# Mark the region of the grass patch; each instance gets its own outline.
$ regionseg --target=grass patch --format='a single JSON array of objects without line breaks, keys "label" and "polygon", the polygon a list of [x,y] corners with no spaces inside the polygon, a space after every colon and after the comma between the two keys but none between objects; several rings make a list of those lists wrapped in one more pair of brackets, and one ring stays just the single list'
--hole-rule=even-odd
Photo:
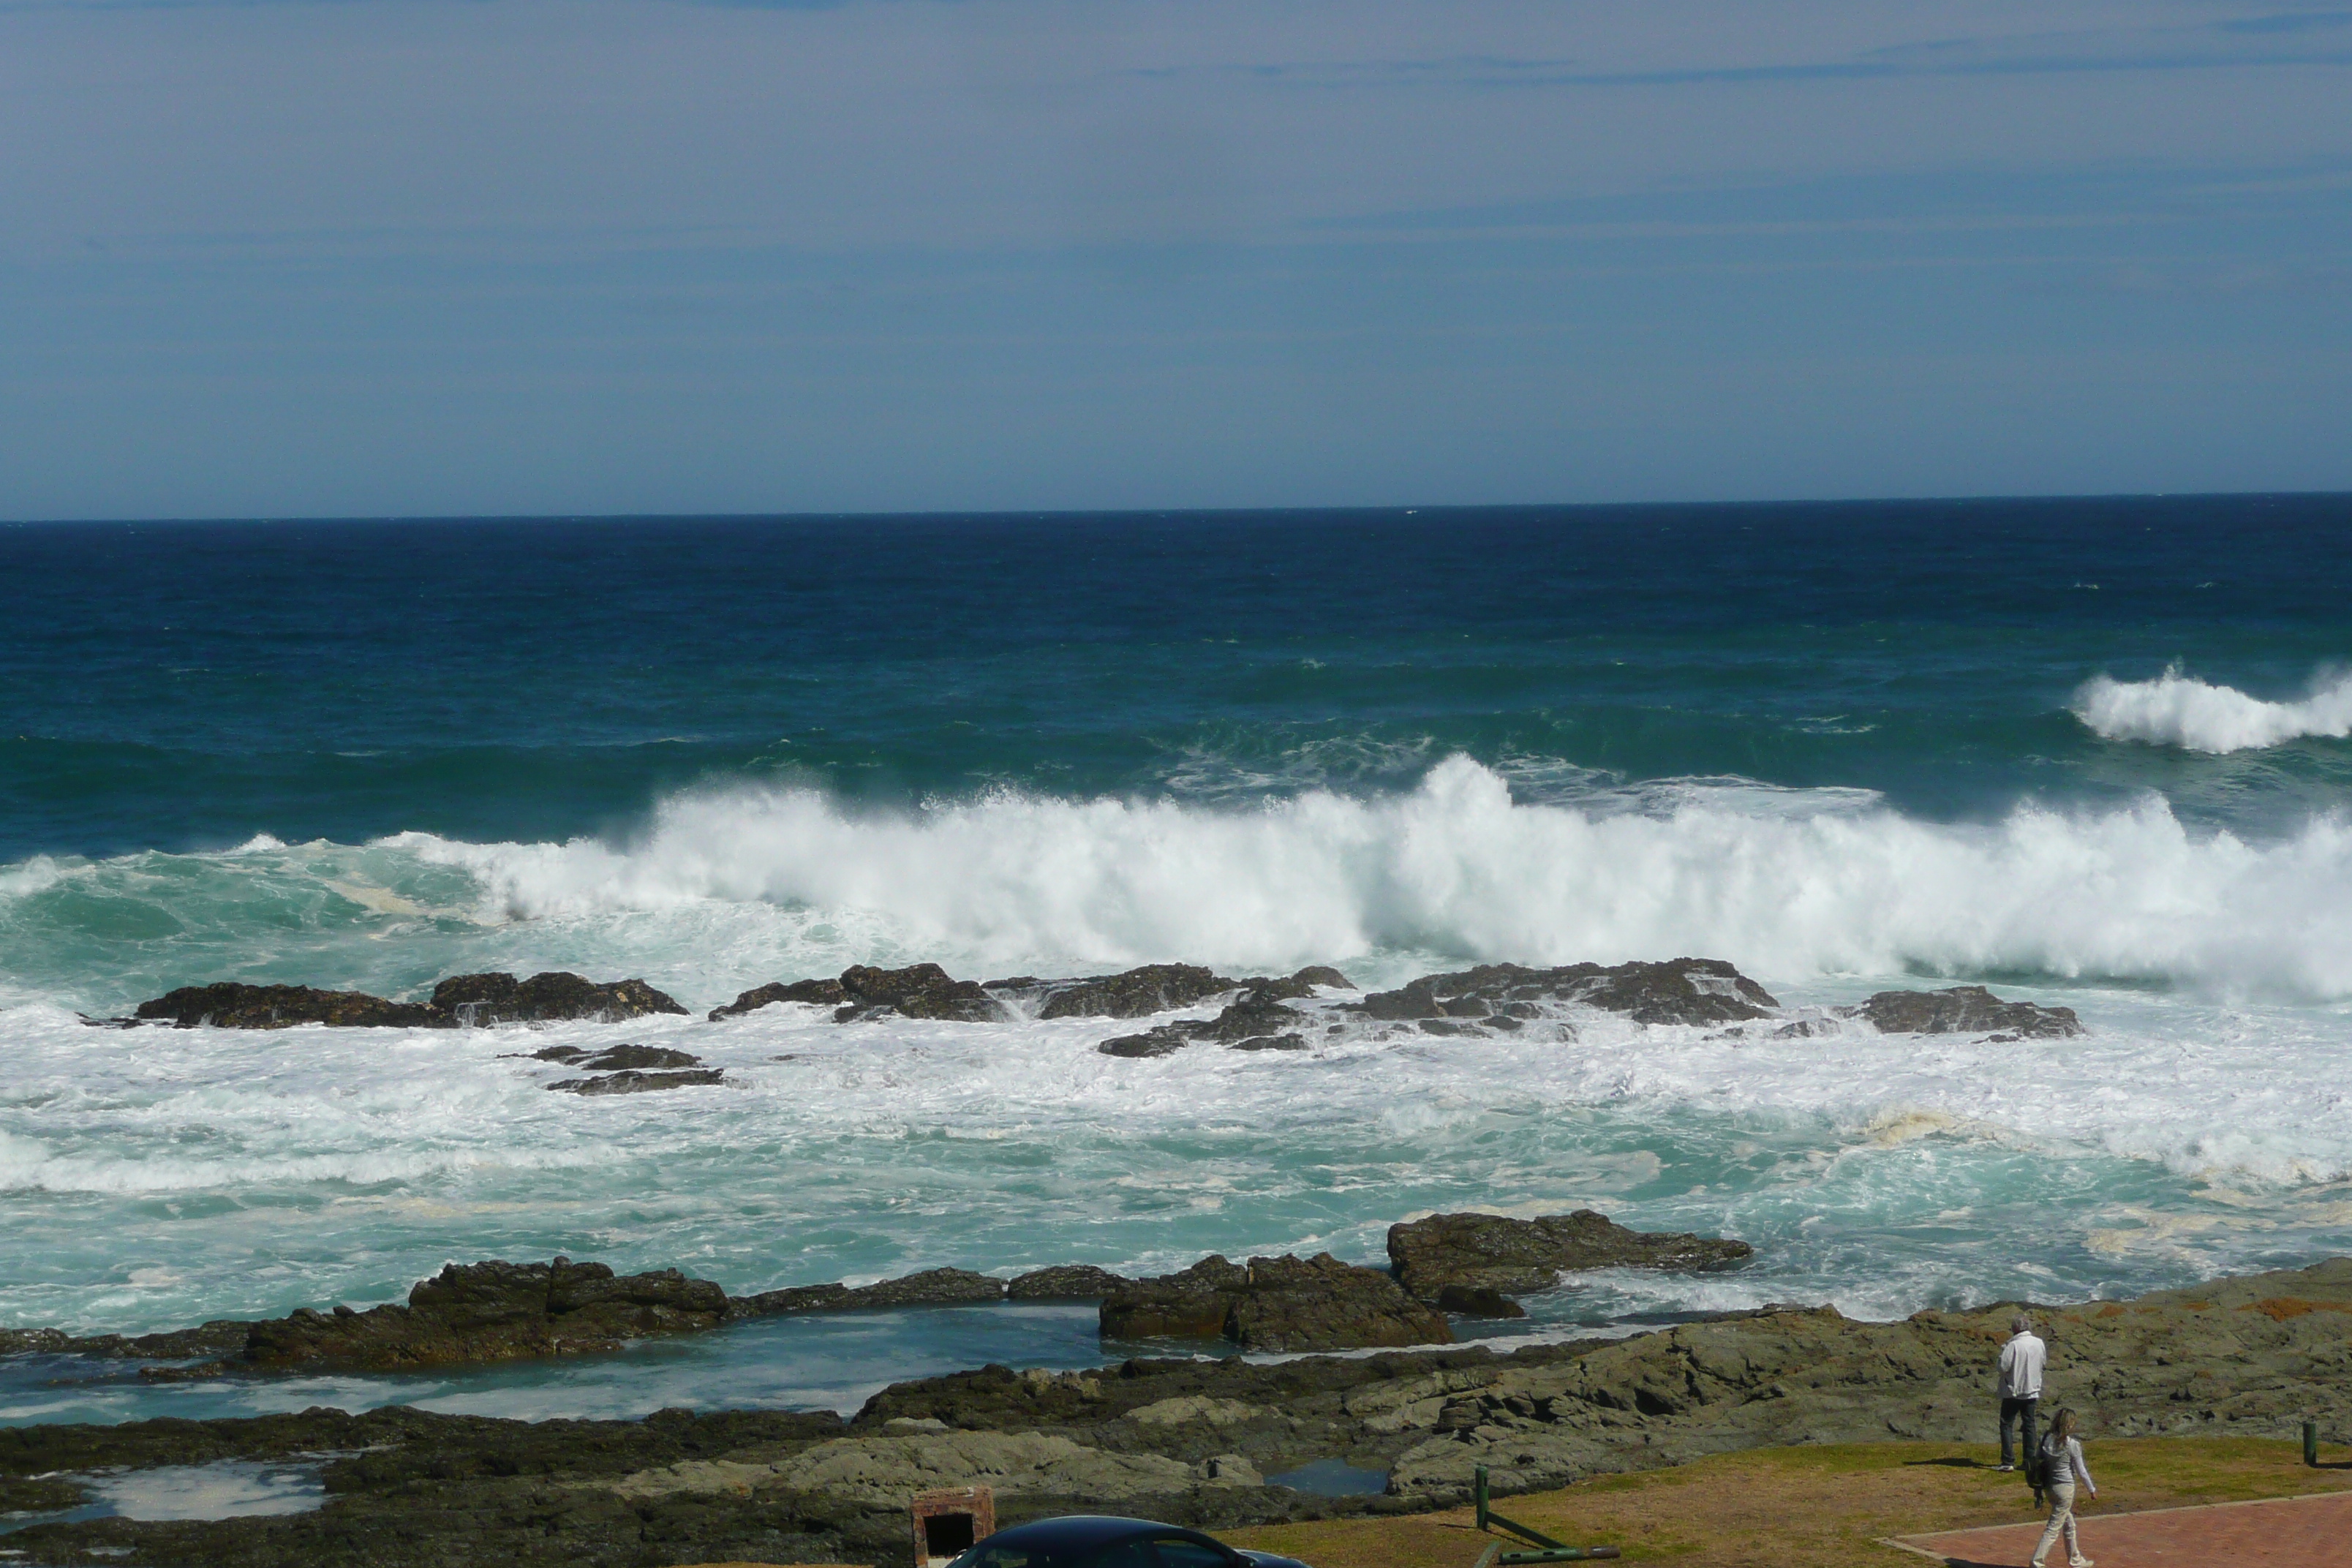
[{"label": "grass patch", "polygon": [[[1671,1563],[1698,1568],[1899,1568],[1909,1557],[1877,1543],[1881,1537],[2024,1521],[2040,1516],[2020,1475],[1999,1473],[1994,1446],[1892,1442],[1748,1450],[1669,1469],[1596,1479],[1562,1489],[1496,1500],[1500,1512],[1572,1545],[1616,1544],[1629,1562]],[[2352,1489],[2352,1468],[2304,1468],[2298,1442],[2240,1438],[2143,1438],[2089,1440],[2084,1449],[2102,1495],[2083,1508],[2084,1516]],[[1397,1519],[1314,1521],[1219,1532],[1232,1543],[1294,1555],[1318,1568],[1470,1568],[1493,1538],[1478,1534],[1465,1510]]]}]

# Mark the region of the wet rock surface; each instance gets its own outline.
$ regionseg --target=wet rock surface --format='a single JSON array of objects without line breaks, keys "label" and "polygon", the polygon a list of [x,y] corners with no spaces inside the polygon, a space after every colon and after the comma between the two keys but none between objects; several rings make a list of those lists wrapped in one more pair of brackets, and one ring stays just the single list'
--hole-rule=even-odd
[{"label": "wet rock surface", "polygon": [[590,1078],[564,1079],[547,1084],[550,1090],[588,1097],[598,1097],[667,1090],[686,1088],[719,1086],[724,1081],[721,1069],[702,1068],[687,1070],[657,1071],[622,1070]]},{"label": "wet rock surface", "polygon": [[1045,988],[1036,1016],[1042,1019],[1092,1016],[1131,1018],[1189,1007],[1234,988],[1238,983],[1199,965],[1173,963],[1147,965],[1108,976],[1073,981],[1029,983]]},{"label": "wet rock surface", "polygon": [[1436,1301],[1449,1287],[1512,1294],[1556,1288],[1562,1271],[1611,1268],[1708,1270],[1735,1267],[1753,1255],[1746,1242],[1683,1234],[1635,1232],[1592,1210],[1580,1210],[1569,1215],[1524,1219],[1480,1214],[1437,1215],[1391,1226],[1386,1238],[1389,1255],[1399,1283],[1417,1298]]},{"label": "wet rock surface", "polygon": [[1310,1015],[1287,1004],[1314,997],[1318,985],[1347,986],[1345,976],[1331,969],[1310,968],[1292,976],[1245,982],[1238,996],[1212,1019],[1173,1020],[1139,1034],[1106,1039],[1096,1047],[1100,1053],[1115,1057],[1145,1058],[1166,1056],[1197,1042],[1216,1042],[1242,1050],[1300,1050],[1307,1047],[1302,1028],[1315,1022]]},{"label": "wet rock surface", "polygon": [[[547,972],[522,982],[503,972],[457,976],[440,981],[428,1002],[396,1003],[363,993],[323,990],[304,986],[226,982],[183,987],[140,1004],[129,1022],[167,1023],[182,1027],[279,1028],[311,1023],[335,1026],[451,1027],[504,1023],[576,1020],[618,1021],[658,1014],[685,1015],[686,1008],[640,978],[599,984],[569,973]],[[124,1020],[89,1020],[117,1025]]]},{"label": "wet rock surface", "polygon": [[[910,1484],[995,1484],[1002,1523],[1115,1504],[1118,1510],[1209,1527],[1457,1505],[1482,1464],[1502,1495],[1762,1445],[1906,1439],[1990,1441],[1994,1417],[1987,1385],[2013,1305],[1879,1323],[1852,1321],[1824,1309],[1767,1310],[1637,1336],[1493,1353],[1486,1346],[1282,1361],[1141,1360],[1079,1373],[991,1367],[892,1385],[846,1422],[831,1414],[661,1412],[642,1421],[503,1421],[394,1408],[355,1416],[330,1410],[234,1420],[0,1428],[0,1479],[11,1484],[97,1469],[323,1454],[330,1506],[315,1514],[173,1524],[110,1520],[32,1526],[7,1542],[41,1563],[401,1568],[499,1563],[622,1568],[661,1562],[900,1561]],[[2045,1398],[2080,1410],[2094,1436],[2175,1434],[2292,1438],[2306,1416],[2333,1431],[2352,1419],[2352,1258],[2140,1298],[2034,1312],[2052,1352]],[[1252,1481],[1330,1458],[1391,1476],[1389,1497],[1318,1499]]]},{"label": "wet rock surface", "polygon": [[182,987],[139,1005],[132,1015],[135,1020],[169,1023],[181,1027],[206,1026],[266,1030],[310,1023],[346,1026],[424,1027],[453,1024],[425,1005],[394,1003],[364,993],[322,990],[306,986],[223,982],[206,985]]},{"label": "wet rock surface", "polygon": [[1444,1316],[1409,1296],[1389,1275],[1320,1254],[1311,1258],[1255,1258],[1243,1266],[1215,1255],[1180,1273],[1133,1282],[1103,1298],[1099,1329],[1106,1341],[1166,1338],[1226,1339],[1245,1351],[1306,1351],[1450,1343],[1453,1336]]},{"label": "wet rock surface", "polygon": [[1683,957],[1661,963],[1631,963],[1606,968],[1591,963],[1540,970],[1510,963],[1482,965],[1468,971],[1423,977],[1394,991],[1368,994],[1351,1009],[1367,1017],[1387,1021],[1468,1020],[1507,1029],[1538,1016],[1542,1004],[1576,1005],[1622,1014],[1646,1025],[1717,1025],[1766,1017],[1779,1010],[1779,1002],[1727,962]]},{"label": "wet rock surface", "polygon": [[925,963],[894,970],[856,964],[836,978],[772,984],[741,993],[733,1003],[710,1011],[709,1021],[719,1021],[780,1002],[805,1003],[834,1006],[837,1024],[891,1016],[979,1023],[1004,1022],[1010,1016],[1006,1007],[977,982],[954,980],[939,964]]},{"label": "wet rock surface", "polygon": [[581,1020],[621,1021],[656,1015],[686,1015],[687,1009],[640,978],[598,984],[569,972],[544,972],[520,982],[510,973],[496,972],[446,978],[437,984],[427,1005],[457,1024],[479,1026],[506,1023]]},{"label": "wet rock surface", "polygon": [[1881,992],[1850,1011],[1883,1033],[1966,1034],[2003,1032],[2014,1039],[2071,1037],[2086,1032],[2073,1009],[2022,1002],[2005,1002],[1983,986],[1967,985],[1929,992]]}]

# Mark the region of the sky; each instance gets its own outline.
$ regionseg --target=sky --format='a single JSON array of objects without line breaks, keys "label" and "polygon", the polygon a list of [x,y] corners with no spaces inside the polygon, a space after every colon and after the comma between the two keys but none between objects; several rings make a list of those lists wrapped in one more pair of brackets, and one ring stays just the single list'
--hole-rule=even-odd
[{"label": "sky", "polygon": [[0,518],[770,512],[1474,503],[2352,488],[2352,9],[2226,0],[856,0],[814,5],[646,0],[0,0]]}]

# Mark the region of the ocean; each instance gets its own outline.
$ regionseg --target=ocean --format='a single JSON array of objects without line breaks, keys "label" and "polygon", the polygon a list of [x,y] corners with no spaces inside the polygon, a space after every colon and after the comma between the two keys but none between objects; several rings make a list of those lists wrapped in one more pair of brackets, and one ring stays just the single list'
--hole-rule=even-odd
[{"label": "ocean", "polygon": [[[702,1274],[737,1292],[952,1265],[1002,1274],[1061,1261],[1155,1273],[1204,1256],[1301,1251],[1378,1262],[1390,1223],[1438,1209],[1601,1210],[1628,1225],[1741,1237],[1757,1260],[1720,1276],[1594,1276],[1484,1331],[1561,1335],[1788,1300],[1875,1318],[2011,1297],[2074,1301],[2352,1252],[2352,498],[2288,496],[1205,514],[0,525],[0,1326],[133,1331],[394,1298],[446,1261],[556,1255]],[[1474,963],[1602,961],[1726,958],[1795,1007],[1958,982],[2078,1011],[2089,1033],[2064,1042],[1948,1037],[1748,1040],[1602,1018],[1569,1039],[1349,1038],[1307,1051],[1106,1058],[1103,1021],[851,1024],[786,1006],[714,1025],[699,1015],[756,984],[929,960],[972,980],[1189,961],[1246,975],[1329,963],[1367,988]],[[888,1379],[989,1362],[1070,1367],[1101,1360],[1088,1308],[1011,1307],[772,1321],[610,1357],[432,1378],[165,1384],[42,1356],[0,1363],[0,1423],[407,1402],[504,1415],[638,1414],[667,1405],[852,1405]],[[419,995],[445,974],[494,969],[648,979],[695,1016],[519,1030],[110,1030],[83,1025],[180,984],[240,978]],[[541,1046],[631,1041],[689,1049],[726,1072],[723,1087],[594,1100],[547,1092]]]}]

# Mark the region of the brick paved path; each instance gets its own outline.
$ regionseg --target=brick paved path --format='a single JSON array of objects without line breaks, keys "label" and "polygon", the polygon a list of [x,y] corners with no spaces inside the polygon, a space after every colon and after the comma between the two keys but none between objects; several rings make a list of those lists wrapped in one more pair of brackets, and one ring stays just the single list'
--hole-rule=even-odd
[{"label": "brick paved path", "polygon": [[[2102,1568],[2189,1568],[2192,1565],[2226,1564],[2233,1568],[2343,1568],[2352,1563],[2352,1492],[2294,1499],[2121,1514],[2078,1516],[2082,1551]],[[2021,1568],[2039,1539],[2043,1521],[1897,1538],[1887,1543],[1943,1561],[1951,1568]],[[2065,1561],[2063,1538],[2051,1551],[2048,1568],[2061,1568]]]}]

